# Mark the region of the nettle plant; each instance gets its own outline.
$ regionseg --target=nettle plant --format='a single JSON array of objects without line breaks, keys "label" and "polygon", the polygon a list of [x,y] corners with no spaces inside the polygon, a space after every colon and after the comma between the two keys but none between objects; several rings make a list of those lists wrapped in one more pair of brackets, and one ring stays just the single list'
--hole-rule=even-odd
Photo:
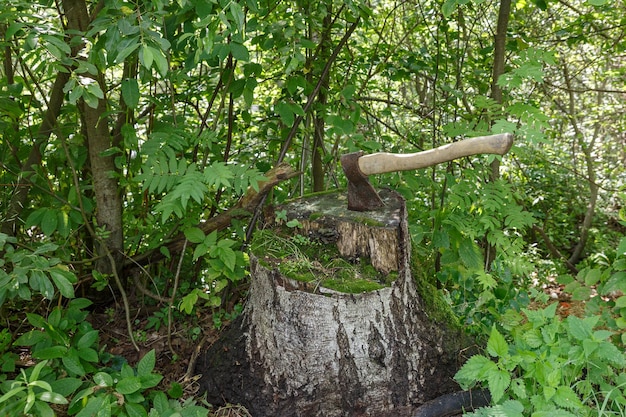
[{"label": "nettle plant", "polygon": [[476,355],[470,358],[454,377],[465,390],[479,384],[486,385],[491,393],[493,405],[465,415],[474,417],[499,415],[511,417],[578,416],[623,416],[626,412],[626,355],[612,340],[616,333],[599,326],[600,316],[582,318],[570,316],[563,320],[556,314],[557,302],[538,310],[522,309],[521,313],[514,310],[507,311],[503,317],[503,332],[493,326],[488,341],[485,355]]}]

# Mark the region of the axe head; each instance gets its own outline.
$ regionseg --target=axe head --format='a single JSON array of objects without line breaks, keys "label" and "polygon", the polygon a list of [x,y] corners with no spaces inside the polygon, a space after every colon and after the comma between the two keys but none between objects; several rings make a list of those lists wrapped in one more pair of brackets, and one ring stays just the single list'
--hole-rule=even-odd
[{"label": "axe head", "polygon": [[368,180],[368,176],[364,174],[359,167],[358,160],[363,154],[363,151],[347,154],[341,156],[341,164],[348,181],[348,209],[355,211],[370,211],[384,206],[383,201]]}]

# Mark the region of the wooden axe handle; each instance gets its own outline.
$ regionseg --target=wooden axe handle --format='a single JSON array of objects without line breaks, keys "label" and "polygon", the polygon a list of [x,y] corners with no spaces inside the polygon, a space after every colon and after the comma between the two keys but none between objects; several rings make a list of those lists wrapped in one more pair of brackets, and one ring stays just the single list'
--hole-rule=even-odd
[{"label": "wooden axe handle", "polygon": [[441,146],[437,148],[416,153],[408,154],[377,153],[361,156],[358,160],[359,168],[364,175],[419,169],[431,166],[463,157],[479,154],[493,154],[504,155],[511,147],[513,143],[513,135],[508,133],[470,138]]}]

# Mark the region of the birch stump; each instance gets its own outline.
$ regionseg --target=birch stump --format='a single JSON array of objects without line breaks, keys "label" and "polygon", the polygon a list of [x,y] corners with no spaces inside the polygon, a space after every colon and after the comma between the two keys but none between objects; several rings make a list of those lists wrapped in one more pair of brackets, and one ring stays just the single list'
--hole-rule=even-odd
[{"label": "birch stump", "polygon": [[[464,339],[459,330],[434,317],[418,290],[411,270],[410,245],[404,199],[395,192],[382,190],[385,208],[368,213],[347,211],[345,196],[334,194],[309,197],[276,209],[277,217],[287,218],[282,223],[269,226],[270,233],[259,233],[250,259],[251,284],[245,311],[200,358],[196,370],[202,376],[199,382],[213,404],[236,403],[246,406],[253,417],[336,416],[409,416],[415,407],[438,396],[458,389],[452,378],[459,366],[457,358]],[[304,240],[322,259],[310,259],[293,246],[294,253],[279,255],[275,248],[275,239],[293,243]],[[330,265],[354,265],[343,269],[360,276],[338,278],[341,272]],[[292,273],[299,262],[306,265],[313,273]],[[335,259],[329,261],[325,251],[329,247],[335,250]]]}]

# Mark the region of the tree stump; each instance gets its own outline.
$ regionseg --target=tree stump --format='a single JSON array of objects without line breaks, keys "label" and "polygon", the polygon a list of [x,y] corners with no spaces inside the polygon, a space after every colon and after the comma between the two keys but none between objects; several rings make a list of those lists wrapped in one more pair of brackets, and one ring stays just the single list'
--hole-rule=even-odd
[{"label": "tree stump", "polygon": [[[464,339],[460,330],[437,318],[419,293],[411,271],[410,244],[404,199],[395,192],[382,190],[381,195],[386,207],[367,213],[348,211],[345,197],[338,194],[319,195],[295,201],[275,210],[286,220],[268,226],[269,233],[258,233],[251,256],[251,284],[244,312],[201,357],[196,367],[197,373],[202,374],[200,383],[212,403],[238,403],[246,406],[254,417],[275,416],[409,416],[415,407],[440,395],[459,390],[452,378],[459,366],[457,357]],[[294,253],[279,255],[274,240],[287,242],[309,244],[320,259],[307,258],[294,244]],[[328,262],[335,262],[345,266],[345,270],[334,269]],[[337,278],[347,270],[357,278]],[[305,265],[304,270],[294,272],[298,262]],[[326,259],[336,250],[336,259]],[[314,273],[306,274],[307,266]]]}]

